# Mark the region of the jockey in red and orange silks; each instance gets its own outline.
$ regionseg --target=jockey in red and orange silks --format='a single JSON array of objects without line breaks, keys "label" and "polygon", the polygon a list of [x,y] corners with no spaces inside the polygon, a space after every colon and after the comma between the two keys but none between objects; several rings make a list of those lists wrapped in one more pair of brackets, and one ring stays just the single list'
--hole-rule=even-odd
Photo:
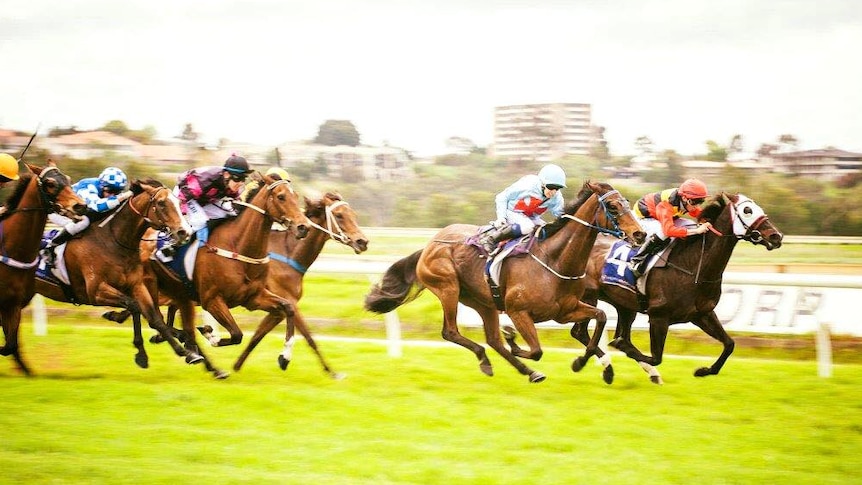
[{"label": "jockey in red and orange silks", "polygon": [[642,274],[650,255],[656,254],[667,245],[670,237],[681,238],[706,232],[711,226],[709,222],[697,225],[693,220],[681,218],[686,215],[696,219],[701,213],[701,206],[708,195],[706,184],[700,180],[691,178],[685,181],[678,187],[644,195],[635,205],[633,212],[648,235],[646,242],[641,246],[638,252],[631,260],[631,267],[636,276]]}]

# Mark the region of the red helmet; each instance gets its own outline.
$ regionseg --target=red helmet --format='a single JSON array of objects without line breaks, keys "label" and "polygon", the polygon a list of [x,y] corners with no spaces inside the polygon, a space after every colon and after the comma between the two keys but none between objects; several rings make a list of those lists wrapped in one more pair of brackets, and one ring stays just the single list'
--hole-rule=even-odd
[{"label": "red helmet", "polygon": [[691,178],[693,179],[688,179],[681,184],[679,188],[679,194],[690,199],[706,198],[708,195],[706,184],[702,180]]}]

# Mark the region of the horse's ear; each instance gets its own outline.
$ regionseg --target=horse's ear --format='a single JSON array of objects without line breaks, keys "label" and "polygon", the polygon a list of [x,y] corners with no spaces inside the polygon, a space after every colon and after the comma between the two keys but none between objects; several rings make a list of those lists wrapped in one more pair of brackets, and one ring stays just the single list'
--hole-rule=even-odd
[{"label": "horse's ear", "polygon": [[24,165],[34,174],[38,176],[41,172],[42,168],[25,162]]},{"label": "horse's ear", "polygon": [[131,192],[135,195],[142,193],[144,189],[143,188],[140,180],[135,180],[131,182],[130,187]]},{"label": "horse's ear", "polygon": [[47,158],[47,166],[50,167],[57,167],[57,165],[54,161],[54,160],[49,158],[48,160]]}]

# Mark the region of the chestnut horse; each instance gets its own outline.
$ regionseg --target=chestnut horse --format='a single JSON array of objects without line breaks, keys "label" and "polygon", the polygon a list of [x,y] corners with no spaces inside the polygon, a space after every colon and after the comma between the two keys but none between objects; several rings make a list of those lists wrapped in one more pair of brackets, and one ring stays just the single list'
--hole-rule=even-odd
[{"label": "chestnut horse", "polygon": [[65,289],[55,280],[36,278],[36,291],[53,300],[72,303],[125,308],[132,314],[134,325],[134,345],[137,349],[135,363],[142,368],[148,368],[148,357],[144,348],[140,320],[141,313],[151,326],[170,342],[177,355],[186,357],[187,362],[194,363],[202,359],[198,354],[186,350],[172,336],[150,294],[156,292],[155,288],[147,288],[139,248],[142,236],[149,227],[165,231],[178,243],[186,242],[192,232],[180,210],[179,199],[157,180],[133,181],[129,189],[134,195],[111,212],[97,215],[102,221],[95,221],[79,236],[66,243],[63,257],[70,287]]},{"label": "chestnut horse", "polygon": [[[305,213],[309,220],[312,228],[304,239],[299,240],[288,235],[287,231],[271,231],[269,239],[269,254],[271,258],[267,286],[272,292],[289,301],[296,306],[303,293],[303,278],[307,270],[317,258],[328,240],[333,239],[351,248],[357,255],[367,250],[368,240],[358,225],[356,213],[339,194],[327,193],[323,198],[315,201],[305,198]],[[320,352],[308,329],[302,314],[296,309],[292,321],[287,323],[284,348],[278,358],[280,369],[285,370],[290,362],[294,343],[294,324],[316,354],[325,371],[334,378],[344,377],[332,371]],[[270,319],[262,322],[258,327],[247,346],[238,358],[233,367],[238,372],[248,356],[266,334],[270,332],[280,321]]]},{"label": "chestnut horse", "polygon": [[[274,230],[270,232],[268,245],[270,259],[267,286],[271,291],[296,305],[303,293],[303,277],[322,251],[324,244],[331,238],[353,249],[357,255],[367,250],[368,239],[360,229],[355,211],[337,193],[328,193],[318,200],[305,199],[305,214],[309,218],[311,228],[305,238],[298,240],[288,231]],[[342,378],[341,374],[334,372],[324,359],[310,333],[298,308],[294,315],[293,322],[318,357],[325,371],[334,378]],[[239,371],[247,357],[265,335],[280,322],[270,320],[266,328],[261,324],[234,365],[234,370]],[[286,370],[292,357],[292,351],[295,340],[292,325],[287,325],[284,351],[278,356],[278,363],[282,370]],[[169,327],[173,324],[178,308],[163,297],[161,304],[169,305],[167,319]],[[110,321],[123,322],[128,316],[128,312],[112,312],[104,315]],[[149,340],[155,344],[164,341],[160,335],[155,335]],[[153,249],[142,249],[145,258]],[[185,341],[185,332],[179,331],[178,336]],[[206,333],[212,335],[212,330],[207,328]]]},{"label": "chestnut horse", "polygon": [[39,261],[38,252],[48,213],[55,212],[76,220],[86,211],[86,204],[71,188],[71,180],[50,161],[44,168],[26,164],[30,172],[21,175],[12,194],[7,200],[0,218],[0,279],[0,317],[5,337],[5,344],[0,350],[0,355],[12,355],[18,366],[24,374],[31,375],[31,371],[22,358],[19,347],[18,336],[22,310],[30,301],[35,293],[35,274]]},{"label": "chestnut horse", "polygon": [[[714,310],[720,299],[722,277],[736,244],[740,239],[765,247],[769,251],[781,247],[783,235],[754,201],[741,194],[720,193],[709,199],[699,220],[712,222],[714,232],[675,240],[671,246],[669,255],[661,257],[661,264],[651,269],[646,276],[644,295],[638,295],[632,290],[618,284],[604,283],[601,277],[606,258],[616,239],[600,237],[593,249],[588,266],[583,299],[594,304],[599,300],[609,303],[616,309],[618,316],[615,338],[610,344],[641,364],[653,383],[661,384],[662,379],[655,367],[661,363],[669,325],[690,322],[723,344],[723,352],[711,366],[698,368],[693,374],[698,377],[717,375],[734,349],[734,342],[724,329]],[[631,326],[638,312],[647,314],[649,318],[651,356],[644,355],[631,343]],[[572,335],[586,346],[588,342],[587,321],[580,321],[572,328]],[[615,264],[624,264],[617,253]]]},{"label": "chestnut horse", "polygon": [[528,254],[502,261],[499,285],[505,310],[518,330],[529,343],[530,351],[507,349],[500,335],[498,311],[485,277],[485,261],[476,247],[465,243],[466,239],[477,233],[477,225],[455,224],[442,229],[424,249],[394,263],[366,297],[365,308],[376,313],[386,313],[415,298],[421,290],[428,288],[441,302],[443,309],[443,338],[471,350],[480,361],[480,370],[487,375],[493,375],[492,367],[483,346],[461,335],[457,325],[457,311],[459,301],[477,311],[482,318],[486,342],[531,382],[542,382],[545,375],[526,366],[518,357],[538,360],[542,357],[534,322],[552,320],[562,323],[590,319],[596,319],[596,329],[584,355],[574,360],[572,370],[579,371],[596,351],[606,320],[606,315],[603,311],[578,299],[589,253],[599,232],[611,232],[639,243],[643,241],[645,234],[631,211],[628,201],[608,183],[585,182],[576,199],[565,207],[563,215],[541,229],[546,237],[534,243]]},{"label": "chestnut horse", "polygon": [[196,343],[194,306],[198,303],[207,311],[229,332],[230,337],[212,343],[217,346],[237,345],[242,342],[243,334],[230,312],[231,307],[242,306],[250,310],[265,310],[268,314],[260,325],[267,325],[272,321],[278,322],[288,317],[289,324],[295,312],[293,303],[266,289],[269,257],[267,253],[267,243],[272,224],[277,222],[289,227],[296,225],[297,237],[304,237],[308,231],[309,221],[300,208],[298,198],[289,181],[273,179],[256,173],[254,177],[262,177],[263,185],[246,202],[234,201],[234,206],[241,206],[239,215],[213,228],[206,246],[198,248],[190,288],[160,262],[152,260],[151,265],[158,282],[158,291],[178,307],[182,317],[183,328],[187,337],[186,347],[202,356],[207,369],[217,378],[226,378],[229,374],[214,367]]}]

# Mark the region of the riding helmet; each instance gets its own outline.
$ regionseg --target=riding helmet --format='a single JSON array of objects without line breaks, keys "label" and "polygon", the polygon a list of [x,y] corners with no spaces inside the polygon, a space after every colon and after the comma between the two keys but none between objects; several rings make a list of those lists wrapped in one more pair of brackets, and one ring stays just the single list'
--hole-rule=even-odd
[{"label": "riding helmet", "polygon": [[116,167],[109,167],[104,169],[99,176],[99,180],[103,186],[114,190],[118,192],[124,190],[127,185],[128,179],[125,173],[120,169]]},{"label": "riding helmet", "polygon": [[2,176],[9,180],[18,180],[19,177],[18,172],[18,163],[16,159],[10,155],[5,153],[0,153],[0,176]]},{"label": "riding helmet", "polygon": [[690,199],[702,199],[708,196],[707,188],[705,183],[699,179],[691,178],[682,183],[679,188],[679,194]]},{"label": "riding helmet", "polygon": [[253,171],[249,167],[248,161],[244,157],[234,154],[233,154],[225,161],[223,169],[227,171],[234,174],[247,174]]},{"label": "riding helmet", "polygon": [[541,168],[538,175],[543,185],[555,185],[565,189],[566,186],[566,176],[562,168],[554,164],[548,164]]}]

